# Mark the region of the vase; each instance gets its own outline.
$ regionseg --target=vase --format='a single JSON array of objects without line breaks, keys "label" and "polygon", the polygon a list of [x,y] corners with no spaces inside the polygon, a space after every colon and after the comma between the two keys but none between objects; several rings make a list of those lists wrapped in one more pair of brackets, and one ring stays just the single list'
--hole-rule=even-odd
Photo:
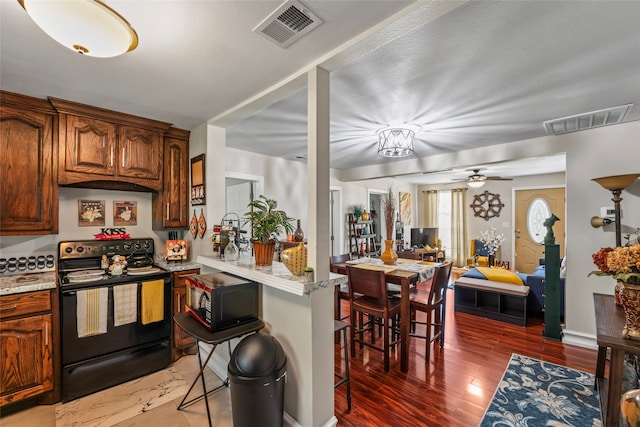
[{"label": "vase", "polygon": [[275,242],[264,243],[258,240],[257,241],[253,241],[254,255],[256,266],[271,266],[273,261],[274,254],[275,248]]},{"label": "vase", "polygon": [[303,242],[304,238],[304,234],[302,229],[300,219],[298,219],[297,222],[297,227],[294,233],[293,237],[295,242]]},{"label": "vase", "polygon": [[301,243],[295,247],[289,248],[282,251],[280,255],[280,260],[290,272],[294,275],[298,276],[302,275],[307,264],[307,248]]},{"label": "vase", "polygon": [[621,294],[623,287],[624,289],[624,284],[623,282],[618,280],[616,283],[614,290],[614,299],[616,306],[618,306],[622,307]]},{"label": "vase", "polygon": [[488,255],[488,267],[494,267],[495,263],[495,255],[490,255],[492,254]]},{"label": "vase", "polygon": [[385,251],[381,253],[380,258],[384,264],[390,265],[394,264],[397,260],[398,256],[396,252],[393,247],[393,240],[385,240]]},{"label": "vase", "polygon": [[622,396],[620,404],[620,411],[621,415],[627,426],[635,426],[639,425],[640,421],[640,389],[632,389],[625,392]]},{"label": "vase", "polygon": [[361,215],[362,220],[365,221],[369,221],[370,217],[369,213],[368,213],[365,209]]},{"label": "vase", "polygon": [[625,283],[621,292],[620,297],[625,316],[625,326],[623,329],[623,337],[628,338],[640,339],[640,285]]}]

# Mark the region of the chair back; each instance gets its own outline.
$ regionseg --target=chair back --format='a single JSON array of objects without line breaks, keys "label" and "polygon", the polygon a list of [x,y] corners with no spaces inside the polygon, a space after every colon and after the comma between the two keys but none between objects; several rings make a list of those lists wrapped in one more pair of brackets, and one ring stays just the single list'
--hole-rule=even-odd
[{"label": "chair back", "polygon": [[351,255],[350,253],[346,253],[344,254],[337,255],[333,256],[330,256],[330,265],[334,264],[343,263],[347,261],[351,260]]},{"label": "chair back", "polygon": [[484,256],[484,257],[488,256],[488,249],[485,244],[481,241],[477,239],[473,239],[471,243],[471,256]]},{"label": "chair back", "polygon": [[348,281],[350,300],[353,300],[355,295],[357,294],[368,297],[387,301],[387,289],[385,275],[384,271],[372,270],[365,269],[354,266],[348,265],[347,268]]},{"label": "chair back", "polygon": [[432,306],[441,302],[447,289],[451,273],[452,263],[449,261],[435,267],[434,271],[434,275],[432,279],[432,284],[430,288],[429,295],[429,299],[428,303]]}]

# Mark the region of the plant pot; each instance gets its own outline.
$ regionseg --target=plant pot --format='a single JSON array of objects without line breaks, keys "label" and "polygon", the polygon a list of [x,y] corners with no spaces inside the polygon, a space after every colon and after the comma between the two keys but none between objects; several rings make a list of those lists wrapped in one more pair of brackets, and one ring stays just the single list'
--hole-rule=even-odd
[{"label": "plant pot", "polygon": [[390,265],[394,264],[397,260],[398,256],[396,252],[393,247],[393,240],[385,240],[385,251],[380,255],[380,259],[382,260],[384,264]]},{"label": "plant pot", "polygon": [[630,284],[625,283],[620,295],[620,297],[625,314],[625,319],[626,323],[622,333],[625,338],[629,338],[640,339],[640,285]]},{"label": "plant pot", "polygon": [[255,262],[257,266],[271,266],[273,261],[275,249],[275,242],[264,243],[261,241],[253,241],[254,254]]}]

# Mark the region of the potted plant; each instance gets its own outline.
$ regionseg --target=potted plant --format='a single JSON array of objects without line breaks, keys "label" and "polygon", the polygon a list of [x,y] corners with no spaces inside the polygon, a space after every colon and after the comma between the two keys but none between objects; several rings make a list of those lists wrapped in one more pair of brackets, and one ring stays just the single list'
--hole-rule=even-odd
[{"label": "potted plant", "polygon": [[356,221],[358,221],[363,213],[364,209],[364,206],[360,204],[356,204],[351,206],[351,209]]},{"label": "potted plant", "polygon": [[382,201],[383,215],[384,216],[386,232],[385,249],[381,254],[380,259],[386,264],[394,264],[398,257],[393,247],[393,239],[392,239],[395,221],[395,216],[396,202],[393,189],[389,187],[387,192],[383,197]]},{"label": "potted plant", "polygon": [[248,204],[249,211],[244,214],[245,222],[251,225],[255,261],[257,266],[264,266],[272,264],[274,252],[278,233],[291,234],[294,230],[293,223],[295,219],[290,217],[283,211],[277,209],[277,201],[270,199],[263,195],[259,196]]}]

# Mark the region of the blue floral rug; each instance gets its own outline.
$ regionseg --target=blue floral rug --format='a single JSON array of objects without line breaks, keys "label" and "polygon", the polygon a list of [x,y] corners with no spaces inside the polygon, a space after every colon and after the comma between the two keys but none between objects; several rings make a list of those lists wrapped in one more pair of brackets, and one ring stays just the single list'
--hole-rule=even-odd
[{"label": "blue floral rug", "polygon": [[594,375],[588,373],[516,354],[513,355],[479,427],[526,427],[551,426],[600,427],[602,423],[598,395],[594,387]]}]

